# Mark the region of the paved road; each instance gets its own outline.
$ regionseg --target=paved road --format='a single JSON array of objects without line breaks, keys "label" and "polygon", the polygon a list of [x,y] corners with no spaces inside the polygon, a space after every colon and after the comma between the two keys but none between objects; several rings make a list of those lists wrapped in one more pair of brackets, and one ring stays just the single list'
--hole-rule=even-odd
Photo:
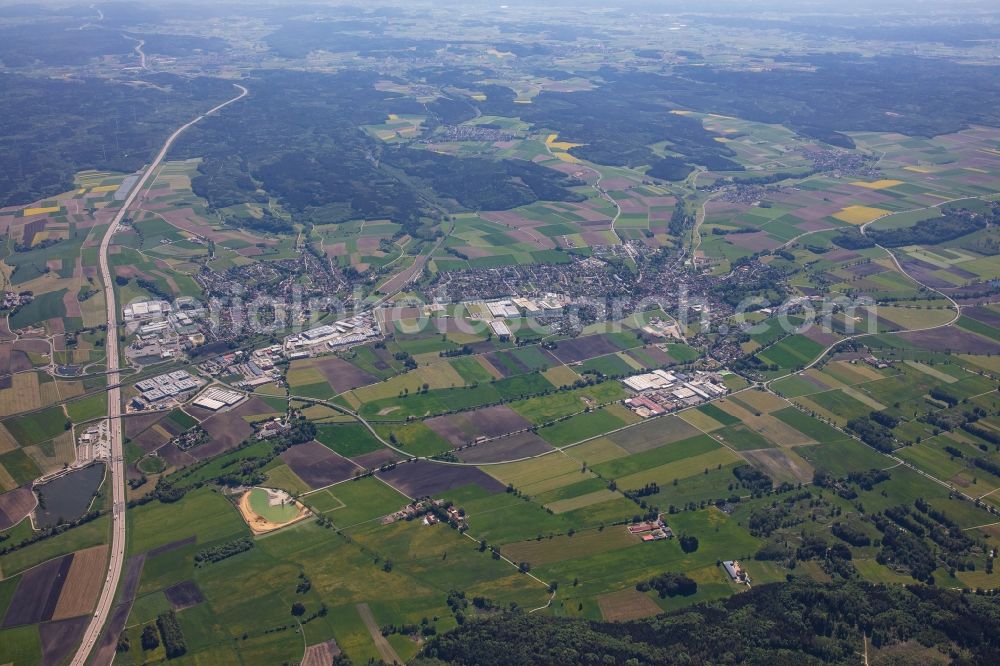
[{"label": "paved road", "polygon": [[84,666],[98,641],[113,606],[126,554],[125,477],[123,450],[121,399],[119,384],[119,346],[117,342],[118,314],[108,255],[112,237],[137,197],[150,180],[177,137],[197,122],[247,95],[248,91],[242,86],[235,84],[240,94],[192,120],[179,128],[168,138],[155,158],[145,170],[126,198],[102,240],[99,256],[100,269],[106,299],[108,324],[107,363],[109,388],[108,393],[108,416],[110,424],[110,443],[111,447],[110,478],[112,493],[112,540],[107,577],[95,612],[72,662],[72,666]]}]

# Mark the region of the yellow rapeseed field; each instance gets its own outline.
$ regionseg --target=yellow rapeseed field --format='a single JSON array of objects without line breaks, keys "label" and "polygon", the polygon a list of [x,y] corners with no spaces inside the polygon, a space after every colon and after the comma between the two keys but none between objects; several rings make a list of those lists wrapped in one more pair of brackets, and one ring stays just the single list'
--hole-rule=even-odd
[{"label": "yellow rapeseed field", "polygon": [[23,213],[24,217],[34,216],[42,214],[55,213],[60,211],[60,206],[54,206],[52,207],[37,207],[29,208],[25,209]]},{"label": "yellow rapeseed field", "polygon": [[552,149],[565,151],[575,147],[581,146],[585,144],[566,142],[560,142],[556,141],[558,134],[549,134],[546,139],[545,143]]},{"label": "yellow rapeseed field", "polygon": [[871,182],[857,181],[850,183],[855,186],[873,190],[879,190],[894,187],[903,184],[903,181],[891,179],[883,179]]},{"label": "yellow rapeseed field", "polygon": [[845,208],[832,216],[838,219],[849,224],[860,225],[865,224],[890,213],[888,211],[878,208],[856,205]]}]

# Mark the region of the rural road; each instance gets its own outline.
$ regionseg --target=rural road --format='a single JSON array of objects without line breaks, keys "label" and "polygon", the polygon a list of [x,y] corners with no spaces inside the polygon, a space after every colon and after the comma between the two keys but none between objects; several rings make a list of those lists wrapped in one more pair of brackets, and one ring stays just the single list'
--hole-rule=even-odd
[{"label": "rural road", "polygon": [[[872,241],[874,245],[883,251],[890,258],[898,272],[929,291],[937,294],[949,302],[950,308],[954,310],[954,315],[948,322],[925,327],[902,330],[895,333],[913,333],[931,331],[947,327],[956,323],[961,316],[961,307],[955,299],[941,291],[924,283],[905,270],[895,254],[890,249]],[[770,386],[775,382],[790,376],[804,373],[819,363],[836,347],[846,342],[869,336],[876,335],[870,332],[850,335],[830,345],[810,363],[799,370],[765,381],[762,387],[771,392]],[[874,223],[891,215],[882,216],[858,227],[860,233],[866,237],[868,227]],[[929,207],[915,210],[927,210],[949,204],[960,199],[954,199]],[[903,212],[914,212],[912,211],[899,211]]]},{"label": "rural road", "polygon": [[109,465],[112,496],[112,540],[107,576],[96,609],[79,647],[71,662],[72,666],[85,666],[99,638],[112,609],[126,554],[125,471],[123,452],[122,414],[119,381],[119,346],[117,342],[118,316],[111,270],[109,263],[109,249],[113,236],[135,200],[162,162],[175,140],[186,130],[204,118],[241,99],[249,93],[242,85],[233,84],[240,90],[240,94],[190,121],[176,130],[165,142],[154,159],[146,168],[129,193],[105,234],[100,245],[99,262],[106,300],[108,327],[107,359],[108,381],[108,411],[111,454]]}]

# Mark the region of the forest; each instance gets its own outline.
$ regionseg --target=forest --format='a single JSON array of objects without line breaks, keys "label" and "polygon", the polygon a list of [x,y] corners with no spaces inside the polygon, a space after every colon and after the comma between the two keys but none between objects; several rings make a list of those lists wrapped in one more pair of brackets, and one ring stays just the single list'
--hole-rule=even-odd
[{"label": "forest", "polygon": [[[702,111],[720,113],[766,123],[781,123],[806,136],[844,147],[853,147],[853,141],[840,131],[891,131],[913,136],[933,136],[958,131],[972,124],[1000,125],[1000,69],[955,63],[944,60],[905,55],[866,58],[844,54],[812,54],[802,59],[816,71],[774,69],[758,72],[699,67],[683,67],[673,77],[662,77],[661,87],[669,91],[676,102]],[[655,79],[636,73],[634,78],[645,77],[651,82]]]},{"label": "forest", "polygon": [[762,585],[718,602],[703,603],[646,619],[620,623],[601,622],[509,612],[467,621],[463,626],[432,639],[415,664],[443,663],[492,665],[663,664],[858,664],[866,637],[871,647],[890,654],[904,643],[940,656],[941,662],[955,659],[970,664],[1000,663],[1000,598],[922,586],[891,586],[856,582],[820,583],[794,577],[787,583]]},{"label": "forest", "polygon": [[174,129],[202,111],[232,96],[234,89],[230,83],[213,78],[184,78],[167,74],[149,75],[143,80],[151,85],[128,85],[92,78],[70,79],[47,79],[0,73],[0,115],[4,129],[0,136],[0,206],[25,204],[72,189],[74,173],[86,169],[133,172],[147,162]]},{"label": "forest", "polygon": [[[628,74],[606,68],[601,74],[609,79],[606,84],[593,90],[568,93],[543,92],[536,97],[531,105],[514,104],[514,91],[500,86],[486,86],[487,100],[478,104],[484,114],[513,116],[559,132],[561,140],[585,144],[570,151],[576,156],[602,164],[624,166],[656,165],[654,176],[675,180],[683,178],[697,164],[720,170],[739,171],[743,167],[729,159],[736,153],[714,139],[714,135],[703,128],[700,120],[668,112],[672,106],[666,89],[649,85],[645,74]],[[675,159],[658,157],[648,146],[668,140],[670,150],[681,156]],[[654,77],[653,81],[660,82],[663,77]]]},{"label": "forest", "polygon": [[871,229],[866,232],[874,242],[886,247],[901,247],[911,245],[931,245],[946,242],[978,231],[986,227],[987,220],[976,214],[966,210],[948,210],[943,216],[920,221],[909,227],[895,228],[881,230]]},{"label": "forest", "polygon": [[[565,188],[578,183],[556,171],[523,161],[457,157],[401,147],[388,146],[364,133],[358,126],[383,122],[389,113],[426,113],[424,107],[413,99],[374,89],[375,75],[362,72],[347,72],[330,75],[287,71],[261,71],[248,82],[252,96],[243,104],[206,119],[181,138],[172,157],[204,157],[192,187],[215,208],[259,200],[258,187],[275,197],[300,220],[321,224],[361,218],[387,218],[402,224],[410,234],[428,234],[422,220],[447,209],[504,209],[540,200],[576,200],[580,197]],[[439,107],[449,116],[457,111],[450,106]]]}]

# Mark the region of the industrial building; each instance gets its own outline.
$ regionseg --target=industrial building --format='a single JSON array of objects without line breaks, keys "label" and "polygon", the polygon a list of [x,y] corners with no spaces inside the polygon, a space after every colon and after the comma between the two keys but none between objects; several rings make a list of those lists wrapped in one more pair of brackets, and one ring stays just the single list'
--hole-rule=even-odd
[{"label": "industrial building", "polygon": [[241,393],[214,386],[207,389],[193,401],[193,405],[214,411],[239,403],[245,396]]}]

